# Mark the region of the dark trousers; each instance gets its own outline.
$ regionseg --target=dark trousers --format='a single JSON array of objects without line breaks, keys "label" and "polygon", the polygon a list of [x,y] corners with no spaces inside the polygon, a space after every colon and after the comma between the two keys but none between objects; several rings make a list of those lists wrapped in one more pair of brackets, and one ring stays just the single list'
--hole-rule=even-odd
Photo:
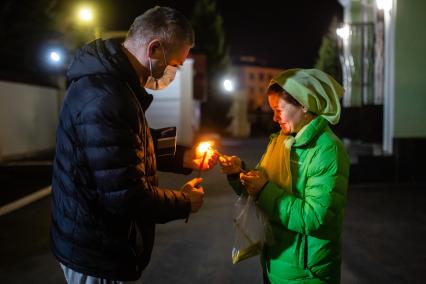
[{"label": "dark trousers", "polygon": [[266,284],[271,284],[268,278],[268,277],[267,273],[265,269],[263,269],[263,283]]}]

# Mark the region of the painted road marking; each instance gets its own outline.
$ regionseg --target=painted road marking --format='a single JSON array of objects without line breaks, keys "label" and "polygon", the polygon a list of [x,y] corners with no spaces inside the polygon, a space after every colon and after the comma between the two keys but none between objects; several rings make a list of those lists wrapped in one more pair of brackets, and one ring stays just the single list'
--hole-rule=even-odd
[{"label": "painted road marking", "polygon": [[19,209],[48,195],[51,193],[51,186],[50,186],[43,188],[31,194],[19,199],[4,206],[0,207],[0,216],[2,216]]}]

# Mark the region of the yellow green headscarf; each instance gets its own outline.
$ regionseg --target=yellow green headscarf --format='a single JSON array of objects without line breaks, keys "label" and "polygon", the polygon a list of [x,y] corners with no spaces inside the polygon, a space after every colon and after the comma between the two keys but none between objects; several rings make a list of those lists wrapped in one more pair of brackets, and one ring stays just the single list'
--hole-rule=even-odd
[{"label": "yellow green headscarf", "polygon": [[272,79],[269,85],[278,84],[290,95],[311,112],[323,117],[332,124],[337,124],[340,118],[341,111],[340,98],[343,96],[344,90],[340,84],[333,78],[329,75],[322,71],[317,69],[288,69]]}]

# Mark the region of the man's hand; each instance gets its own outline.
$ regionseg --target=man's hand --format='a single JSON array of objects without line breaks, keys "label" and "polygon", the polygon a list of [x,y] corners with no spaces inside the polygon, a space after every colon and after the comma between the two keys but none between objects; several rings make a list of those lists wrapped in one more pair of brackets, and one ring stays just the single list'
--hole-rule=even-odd
[{"label": "man's hand", "polygon": [[[197,154],[196,147],[194,147],[189,150],[185,151],[184,156],[183,162],[183,166],[186,168],[190,168],[194,170],[199,170],[203,159],[203,155]],[[217,151],[209,150],[208,150],[202,166],[201,171],[206,171],[211,169],[216,165],[219,155]]]},{"label": "man's hand", "polygon": [[181,188],[181,192],[185,194],[189,199],[191,203],[191,213],[195,213],[196,212],[201,208],[203,201],[204,193],[203,189],[200,185],[203,179],[201,178],[194,178],[188,182]]},{"label": "man's hand", "polygon": [[268,181],[268,179],[266,175],[263,171],[255,170],[256,171],[252,171],[245,173],[240,173],[240,180],[241,182],[245,187],[248,193],[253,196],[257,196],[266,184]]},{"label": "man's hand", "polygon": [[240,173],[242,170],[242,162],[240,158],[236,156],[229,156],[223,155],[219,157],[219,161],[221,166],[221,172],[225,174],[231,174]]}]

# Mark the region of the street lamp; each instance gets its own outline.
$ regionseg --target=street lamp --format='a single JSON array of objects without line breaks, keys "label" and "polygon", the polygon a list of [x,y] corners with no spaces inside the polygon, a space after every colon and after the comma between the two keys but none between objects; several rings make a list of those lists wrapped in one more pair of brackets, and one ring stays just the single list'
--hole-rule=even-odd
[{"label": "street lamp", "polygon": [[93,10],[89,7],[80,7],[78,11],[78,19],[83,23],[91,23],[93,20],[94,16],[93,14]]},{"label": "street lamp", "polygon": [[395,0],[376,0],[378,10],[378,23],[381,27],[377,38],[381,40],[380,53],[382,56],[381,61],[377,61],[383,65],[378,66],[383,75],[380,79],[380,83],[379,88],[382,87],[383,101],[383,152],[389,155],[393,153],[394,126],[395,108],[395,89],[394,85],[395,67],[395,30],[396,16],[393,10],[397,8],[393,6]]},{"label": "street lamp", "polygon": [[91,9],[87,8],[84,8],[80,10],[79,15],[80,19],[84,22],[88,22],[92,21],[93,17],[93,13],[92,13]]},{"label": "street lamp", "polygon": [[232,98],[232,103],[227,116],[231,121],[227,128],[228,131],[235,137],[247,137],[250,133],[250,124],[248,118],[248,100],[244,90],[241,85],[237,83],[236,79],[231,77],[232,78],[225,78],[222,83],[223,90]]},{"label": "street lamp", "polygon": [[377,7],[379,10],[383,10],[385,12],[390,12],[392,9],[393,4],[393,0],[376,0]]},{"label": "street lamp", "polygon": [[93,32],[95,39],[101,37],[100,28],[99,29],[99,24],[96,18],[96,14],[95,9],[89,6],[81,6],[77,8],[77,18],[80,23],[84,25],[89,25],[93,26]]},{"label": "street lamp", "polygon": [[223,87],[226,92],[230,93],[234,91],[235,90],[234,81],[230,79],[225,79],[223,82]]},{"label": "street lamp", "polygon": [[48,50],[47,51],[47,63],[52,66],[57,67],[61,67],[64,65],[65,57],[63,50],[60,50],[62,49],[55,47],[57,48],[52,48]]},{"label": "street lamp", "polygon": [[351,52],[351,48],[349,45],[349,40],[351,33],[349,24],[345,24],[335,30],[339,40],[337,41],[339,52],[339,59],[341,64],[342,70],[342,75],[343,83],[345,91],[345,95],[343,98],[343,105],[345,106],[350,105],[351,99],[352,90],[351,86],[352,76],[351,66],[352,66]]},{"label": "street lamp", "polygon": [[343,25],[343,26],[337,29],[336,28],[336,33],[339,37],[345,41],[347,41],[349,37],[350,33],[349,26],[347,25]]},{"label": "street lamp", "polygon": [[61,58],[58,52],[54,51],[53,51],[51,52],[50,53],[50,57],[51,61],[55,63],[60,62]]}]

